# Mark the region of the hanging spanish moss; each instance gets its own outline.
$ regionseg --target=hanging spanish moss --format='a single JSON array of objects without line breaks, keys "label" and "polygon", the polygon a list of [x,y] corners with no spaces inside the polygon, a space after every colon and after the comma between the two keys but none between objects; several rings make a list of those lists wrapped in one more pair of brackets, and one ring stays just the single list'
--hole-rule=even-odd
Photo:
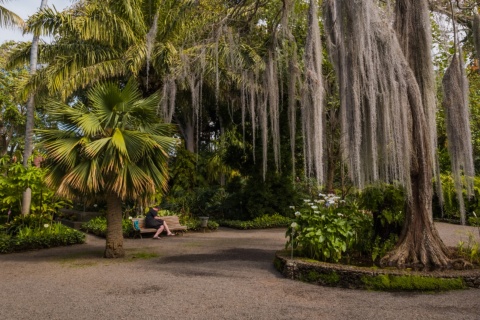
[{"label": "hanging spanish moss", "polygon": [[[263,116],[268,115],[263,110],[264,95],[260,93],[258,75],[256,71],[246,70],[241,73],[241,106],[243,131],[245,132],[247,113],[250,115],[250,123],[252,135],[252,150],[253,162],[255,163],[256,159],[255,155],[256,147],[256,140],[258,123],[257,114],[260,119],[260,126],[262,130],[262,144],[268,144],[268,121],[263,121]],[[265,125],[267,136],[263,135]],[[266,166],[266,158],[264,163]]]},{"label": "hanging spanish moss", "polygon": [[268,94],[266,93],[263,94],[259,92],[257,101],[259,101],[258,108],[259,123],[261,131],[262,151],[262,164],[263,178],[265,181],[267,169],[268,143],[268,113],[267,108],[268,98]]},{"label": "hanging spanish moss", "polygon": [[441,204],[443,204],[443,194],[441,189],[440,172],[437,151],[436,109],[436,90],[435,77],[431,50],[432,46],[432,41],[428,3],[424,1],[412,0],[397,0],[395,7],[395,18],[394,27],[402,50],[413,72],[422,95],[422,102],[429,130],[431,149],[431,156],[435,161],[433,167],[433,171],[436,183],[437,193]]},{"label": "hanging spanish moss", "polygon": [[248,103],[247,78],[247,73],[248,72],[244,71],[241,74],[241,90],[240,95],[241,115],[242,135],[243,141],[244,146],[245,144],[245,132],[246,124],[245,122],[246,118],[246,112]]},{"label": "hanging spanish moss", "polygon": [[472,16],[474,16],[473,23],[473,29],[472,27],[475,51],[477,63],[477,66],[479,66],[478,70],[480,73],[480,14],[476,13]]},{"label": "hanging spanish moss", "polygon": [[[329,42],[329,52],[337,72],[340,88],[343,140],[342,145],[353,181],[359,186],[378,180],[385,182],[399,182],[405,187],[407,198],[404,227],[395,248],[381,259],[381,266],[389,266],[419,268],[438,268],[450,266],[452,261],[448,256],[448,251],[438,234],[431,218],[433,190],[432,186],[433,164],[429,123],[422,102],[422,95],[414,74],[403,52],[395,32],[381,16],[378,8],[373,1],[325,0],[325,24]],[[417,32],[423,25],[413,25],[411,32]]]},{"label": "hanging spanish moss", "polygon": [[[270,130],[272,137],[272,144],[276,169],[280,169],[280,126],[279,122],[280,116],[279,106],[280,108],[279,93],[279,87],[278,76],[275,53],[270,50],[268,57],[265,73],[266,81],[266,97],[268,100],[268,111],[270,118]],[[263,145],[264,149],[268,147],[267,145]],[[268,159],[264,159],[265,164]],[[265,149],[263,154],[266,154]]]},{"label": "hanging spanish moss", "polygon": [[[296,175],[296,158],[297,114],[298,100],[297,98],[299,86],[301,85],[297,52],[298,48],[294,35],[292,34],[289,21],[294,14],[295,2],[294,0],[286,0],[281,3],[283,3],[281,24],[281,35],[283,39],[283,45],[282,49],[284,65],[284,69],[286,73],[287,90],[288,102],[287,100],[290,143],[291,160],[292,168],[292,179],[295,179]],[[282,87],[281,97],[284,96]],[[279,83],[282,85],[283,81]]]},{"label": "hanging spanish moss", "polygon": [[298,65],[297,59],[296,50],[293,50],[292,54],[289,60],[288,67],[289,72],[288,85],[288,115],[290,134],[290,144],[292,167],[292,178],[295,179],[296,175],[296,151],[297,119],[297,84],[299,80],[299,76]]},{"label": "hanging spanish moss", "polygon": [[151,56],[153,48],[153,44],[156,36],[157,34],[158,26],[158,22],[160,11],[159,9],[156,13],[152,22],[152,25],[149,31],[146,36],[146,88],[148,91],[149,81],[149,73]]},{"label": "hanging spanish moss", "polygon": [[176,96],[177,90],[177,86],[175,80],[172,76],[168,76],[163,80],[162,94],[162,98],[160,102],[160,113],[163,119],[167,123],[171,123],[175,109]]},{"label": "hanging spanish moss", "polygon": [[256,116],[257,100],[258,102],[257,95],[258,97],[257,90],[257,86],[256,84],[257,82],[254,77],[254,73],[252,71],[249,75],[248,80],[248,87],[250,100],[249,107],[251,119],[252,135],[252,146],[253,160],[255,164],[256,159],[255,157],[256,145],[255,141],[256,141],[257,115]]},{"label": "hanging spanish moss", "polygon": [[202,94],[202,86],[204,69],[203,62],[205,54],[205,51],[201,50],[196,56],[188,52],[180,50],[179,56],[181,61],[181,68],[177,77],[177,81],[184,86],[190,92],[191,100],[191,114],[185,114],[186,129],[184,131],[187,149],[192,152],[194,152],[196,146],[198,149],[198,139],[199,133],[201,108]]},{"label": "hanging spanish moss", "polygon": [[308,31],[306,41],[305,55],[304,59],[305,63],[303,92],[302,93],[302,124],[304,140],[306,172],[307,176],[313,175],[316,177],[319,184],[323,184],[323,123],[322,119],[323,115],[323,93],[322,70],[322,50],[320,32],[318,20],[318,12],[317,5],[315,0],[311,0],[310,3],[308,19]]},{"label": "hanging spanish moss", "polygon": [[463,189],[462,176],[465,176],[468,196],[472,194],[474,170],[472,150],[472,145],[469,118],[468,83],[464,68],[464,64],[461,57],[461,52],[455,53],[449,66],[446,71],[442,82],[444,94],[443,106],[446,114],[446,121],[448,145],[457,198],[460,208],[461,225],[465,225],[466,221],[465,216],[465,207],[462,193]]},{"label": "hanging spanish moss", "polygon": [[[393,30],[381,19],[375,6],[372,1],[357,1],[327,0],[325,4],[325,24],[329,40],[329,52],[337,72],[340,86],[342,132],[342,148],[344,157],[348,164],[351,178],[359,188],[363,188],[365,184],[379,180],[390,182],[397,181],[406,186],[410,195],[410,164],[412,147],[411,122],[409,112],[411,103],[421,104],[421,96],[415,81],[409,81],[411,74]],[[425,161],[429,161],[428,155]]]}]

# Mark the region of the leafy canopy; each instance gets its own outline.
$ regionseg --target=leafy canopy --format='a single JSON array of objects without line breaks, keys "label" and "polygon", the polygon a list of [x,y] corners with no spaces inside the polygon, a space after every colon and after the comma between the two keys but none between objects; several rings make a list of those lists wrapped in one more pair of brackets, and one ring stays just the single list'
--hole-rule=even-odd
[{"label": "leafy canopy", "polygon": [[87,104],[78,102],[72,106],[53,100],[48,103],[47,112],[57,125],[57,129],[37,130],[51,162],[51,171],[46,180],[58,188],[58,193],[64,195],[86,195],[114,193],[121,199],[135,199],[144,198],[155,193],[158,188],[166,189],[168,173],[166,166],[168,157],[177,141],[171,137],[173,132],[171,126],[160,122],[155,110],[160,100],[157,93],[143,99],[135,81],[129,81],[122,89],[114,82],[101,83],[87,92]]}]

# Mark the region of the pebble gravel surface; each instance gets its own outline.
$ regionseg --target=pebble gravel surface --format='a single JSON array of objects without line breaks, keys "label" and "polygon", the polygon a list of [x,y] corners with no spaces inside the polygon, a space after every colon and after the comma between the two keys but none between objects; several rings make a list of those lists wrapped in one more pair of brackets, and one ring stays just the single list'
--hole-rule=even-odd
[{"label": "pebble gravel surface", "polygon": [[[125,240],[126,258],[113,260],[102,259],[105,240],[87,234],[86,244],[21,253],[0,255],[0,320],[45,319],[209,319],[392,319],[480,319],[480,289],[472,289],[432,294],[379,292],[323,287],[286,279],[273,268],[274,253],[285,246],[285,229],[273,229],[248,231],[222,228],[213,232],[188,232],[184,236],[164,237],[159,241],[154,241],[150,238]],[[454,246],[461,240],[466,241],[471,233],[480,241],[478,229],[441,223],[437,223],[438,230],[447,245]]]}]

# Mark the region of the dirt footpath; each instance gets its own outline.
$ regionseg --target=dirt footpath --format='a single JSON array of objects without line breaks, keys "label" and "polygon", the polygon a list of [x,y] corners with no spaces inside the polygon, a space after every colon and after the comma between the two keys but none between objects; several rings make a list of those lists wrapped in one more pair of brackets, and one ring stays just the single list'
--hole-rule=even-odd
[{"label": "dirt footpath", "polygon": [[[480,319],[480,290],[474,289],[436,294],[418,294],[374,292],[322,287],[285,279],[273,267],[272,263],[275,251],[284,248],[286,230],[280,229],[245,231],[222,228],[216,232],[198,233],[188,233],[184,236],[166,237],[159,241],[149,239],[126,239],[127,258],[119,260],[108,260],[101,258],[105,244],[104,240],[88,235],[86,244],[17,254],[0,255],[0,320],[39,319],[273,319]],[[448,245],[456,245],[460,239],[468,239],[468,232],[475,232],[479,242],[478,229],[442,224],[438,224],[439,233]]]}]

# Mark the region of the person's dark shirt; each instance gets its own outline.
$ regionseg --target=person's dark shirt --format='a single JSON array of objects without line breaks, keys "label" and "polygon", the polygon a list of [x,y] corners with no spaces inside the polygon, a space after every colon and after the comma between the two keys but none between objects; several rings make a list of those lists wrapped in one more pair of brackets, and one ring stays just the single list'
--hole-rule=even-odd
[{"label": "person's dark shirt", "polygon": [[145,218],[145,224],[147,228],[158,228],[164,223],[162,222],[164,221],[155,219],[158,215],[158,211],[153,209],[150,209]]}]

